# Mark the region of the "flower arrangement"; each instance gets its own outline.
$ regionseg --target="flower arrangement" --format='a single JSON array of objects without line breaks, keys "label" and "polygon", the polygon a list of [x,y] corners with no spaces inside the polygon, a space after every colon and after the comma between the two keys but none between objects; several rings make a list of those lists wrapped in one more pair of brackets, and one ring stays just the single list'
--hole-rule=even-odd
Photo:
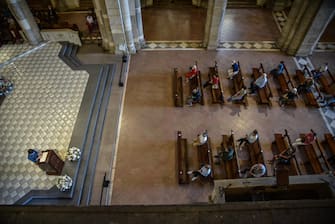
[{"label": "flower arrangement", "polygon": [[57,181],[57,184],[56,185],[59,190],[63,192],[70,189],[71,188],[73,183],[72,178],[67,175],[63,175],[65,176],[60,176]]},{"label": "flower arrangement", "polygon": [[80,159],[81,154],[81,150],[79,148],[75,147],[72,147],[68,149],[67,158],[70,161],[76,161]]}]

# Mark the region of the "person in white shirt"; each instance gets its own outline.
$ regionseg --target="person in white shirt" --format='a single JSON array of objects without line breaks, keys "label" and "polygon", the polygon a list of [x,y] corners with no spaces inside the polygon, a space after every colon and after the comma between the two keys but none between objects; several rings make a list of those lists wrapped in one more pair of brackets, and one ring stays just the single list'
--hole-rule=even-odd
[{"label": "person in white shirt", "polygon": [[258,89],[264,88],[266,85],[268,81],[267,75],[266,73],[262,73],[264,74],[259,77],[253,82],[252,82],[250,87],[251,93],[253,93]]},{"label": "person in white shirt", "polygon": [[202,165],[200,169],[199,170],[191,171],[186,172],[190,175],[193,175],[191,180],[193,181],[197,179],[201,176],[206,177],[210,176],[211,172],[211,168],[210,165],[206,164],[207,165]]},{"label": "person in white shirt", "polygon": [[266,168],[264,164],[260,163],[256,164],[254,164],[251,168],[249,173],[250,173],[251,176],[256,177],[261,177],[265,175],[266,173]]},{"label": "person in white shirt", "polygon": [[239,143],[238,149],[239,148],[240,150],[240,148],[243,143],[247,143],[251,144],[257,141],[259,136],[257,131],[256,129],[248,135],[247,134],[245,138],[241,138],[237,140]]},{"label": "person in white shirt", "polygon": [[198,138],[194,140],[193,145],[196,146],[202,145],[206,143],[208,139],[208,134],[206,129],[203,133],[198,135],[197,137]]},{"label": "person in white shirt", "polygon": [[247,91],[245,87],[244,87],[236,93],[230,97],[229,96],[228,101],[242,101],[247,94]]}]

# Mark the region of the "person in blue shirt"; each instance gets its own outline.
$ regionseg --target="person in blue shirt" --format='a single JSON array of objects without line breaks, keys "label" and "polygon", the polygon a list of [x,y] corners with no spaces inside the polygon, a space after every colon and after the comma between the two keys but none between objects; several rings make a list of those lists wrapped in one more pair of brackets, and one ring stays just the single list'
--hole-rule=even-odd
[{"label": "person in blue shirt", "polygon": [[40,156],[40,154],[39,150],[33,149],[28,149],[28,159],[33,162],[36,163],[38,160]]},{"label": "person in blue shirt", "polygon": [[239,67],[238,63],[234,60],[233,59],[232,65],[232,69],[230,69],[228,70],[228,74],[227,78],[229,79],[233,79],[233,77],[239,73]]},{"label": "person in blue shirt", "polygon": [[275,76],[278,76],[284,73],[284,62],[282,61],[281,60],[278,66],[276,66],[278,67],[270,71],[270,75],[271,74]]}]

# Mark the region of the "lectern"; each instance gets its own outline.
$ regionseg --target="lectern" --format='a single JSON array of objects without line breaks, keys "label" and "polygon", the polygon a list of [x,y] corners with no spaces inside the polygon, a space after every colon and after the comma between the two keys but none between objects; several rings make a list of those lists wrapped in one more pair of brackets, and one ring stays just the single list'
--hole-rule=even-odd
[{"label": "lectern", "polygon": [[43,170],[49,175],[60,175],[62,171],[64,165],[64,161],[62,161],[54,151],[55,150],[48,150],[42,151],[42,154],[37,162],[38,166]]}]

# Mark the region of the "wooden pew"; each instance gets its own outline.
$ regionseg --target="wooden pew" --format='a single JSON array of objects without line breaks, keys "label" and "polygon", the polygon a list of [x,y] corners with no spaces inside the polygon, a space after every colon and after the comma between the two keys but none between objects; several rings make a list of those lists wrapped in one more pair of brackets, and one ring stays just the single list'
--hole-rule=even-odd
[{"label": "wooden pew", "polygon": [[255,164],[260,163],[265,164],[264,155],[263,156],[263,151],[260,144],[259,137],[255,142],[250,144],[251,143],[246,143],[247,150],[249,154],[250,162],[250,166],[254,165]]},{"label": "wooden pew", "polygon": [[[319,107],[319,104],[318,104],[316,99],[315,98],[313,93],[311,92],[305,92],[304,95],[304,99],[305,103],[308,107],[309,104],[310,106]],[[300,70],[296,70],[296,76],[298,83],[299,84],[303,84],[305,81],[305,77],[304,72]]]},{"label": "wooden pew", "polygon": [[[286,151],[291,143],[287,130],[285,130],[285,135],[284,135],[280,133],[276,133],[274,134],[275,140],[273,143],[274,143],[278,151],[278,154],[283,152]],[[301,175],[301,172],[297,161],[295,155],[293,155],[290,161],[291,165],[289,168],[289,174],[292,175]],[[286,137],[286,141],[285,139]]]},{"label": "wooden pew", "polygon": [[[328,80],[326,76],[324,75],[326,74],[322,74],[317,80],[321,86],[321,90],[325,93],[329,95],[333,95],[333,96],[335,95],[334,91],[330,88],[331,85]],[[308,74],[311,77],[313,77],[310,71],[307,67],[305,64],[304,69]]]},{"label": "wooden pew", "polygon": [[188,184],[189,182],[189,177],[187,173],[188,169],[188,161],[187,156],[188,152],[187,143],[187,139],[183,138],[182,139],[182,135],[181,131],[178,131],[177,134],[177,164],[178,174],[177,172],[178,178],[178,183],[181,184]]},{"label": "wooden pew", "polygon": [[[263,88],[259,88],[257,89],[258,97],[258,103],[261,104],[268,104],[270,107],[272,104],[270,99],[272,96],[272,92],[268,82],[267,82],[265,87]],[[258,68],[253,68],[253,77],[255,81],[258,77],[259,77],[264,73],[264,69],[262,63],[260,63],[260,67]]]},{"label": "wooden pew", "polygon": [[179,75],[177,68],[174,68],[173,81],[173,91],[174,103],[176,107],[183,107],[183,83],[182,76]]},{"label": "wooden pew", "polygon": [[197,146],[198,157],[199,167],[203,166],[201,165],[206,165],[206,164],[210,165],[211,168],[210,181],[213,181],[214,179],[214,165],[212,155],[212,151],[210,142],[210,138],[208,137],[207,143],[200,145]]},{"label": "wooden pew", "polygon": [[231,179],[240,178],[241,176],[241,172],[240,165],[238,157],[238,154],[236,150],[234,136],[233,131],[232,131],[230,136],[226,135],[222,135],[222,143],[224,147],[224,148],[228,148],[228,146],[232,147],[234,150],[234,155],[232,159],[233,160],[225,161],[224,162],[224,166],[226,173],[226,177],[227,179]]},{"label": "wooden pew", "polygon": [[328,67],[327,72],[328,74],[331,79],[332,80],[331,85],[335,83],[335,79],[331,72],[330,71]]},{"label": "wooden pew", "polygon": [[277,80],[278,83],[280,88],[279,89],[280,93],[283,94],[287,93],[288,92],[290,88],[289,87],[289,83],[291,86],[291,88],[295,88],[295,86],[293,84],[289,74],[285,65],[284,63],[284,73],[281,74],[277,76],[276,74],[274,77],[274,79]]},{"label": "wooden pew", "polygon": [[[212,99],[213,104],[220,103],[218,104],[223,104],[224,102],[224,98],[223,91],[220,78],[219,79],[219,82],[218,87],[219,88],[215,89],[211,87],[211,91]],[[215,74],[219,77],[218,72],[217,63],[216,61],[214,67],[209,67],[209,72],[208,76],[209,80],[212,80],[212,78],[214,75]]]},{"label": "wooden pew", "polygon": [[201,74],[199,69],[197,73],[193,78],[189,79],[190,95],[191,97],[192,95],[192,90],[196,88],[199,88],[201,92],[201,96],[200,103],[202,105],[204,105],[203,88],[201,82],[202,84],[201,78]]},{"label": "wooden pew", "polygon": [[[244,80],[240,66],[239,60],[238,62],[237,61],[239,70],[238,74],[234,75],[232,81],[233,85],[232,86],[232,95],[236,94],[236,93],[244,87],[245,87],[244,82]],[[246,106],[248,105],[247,98],[248,97],[244,97],[243,100],[239,101],[234,101],[234,103],[238,103],[243,104]]]},{"label": "wooden pew", "polygon": [[[320,162],[313,146],[313,144],[309,144],[307,145],[300,145],[299,148],[303,150],[305,154],[308,159],[308,161],[305,161],[305,164],[310,164],[314,174],[319,174],[323,172],[323,170]],[[305,136],[305,134],[300,134],[300,138],[304,138]]]},{"label": "wooden pew", "polygon": [[327,133],[324,134],[326,144],[328,145],[329,149],[332,154],[332,157],[335,157],[335,141],[334,136],[331,135],[333,134]]}]

